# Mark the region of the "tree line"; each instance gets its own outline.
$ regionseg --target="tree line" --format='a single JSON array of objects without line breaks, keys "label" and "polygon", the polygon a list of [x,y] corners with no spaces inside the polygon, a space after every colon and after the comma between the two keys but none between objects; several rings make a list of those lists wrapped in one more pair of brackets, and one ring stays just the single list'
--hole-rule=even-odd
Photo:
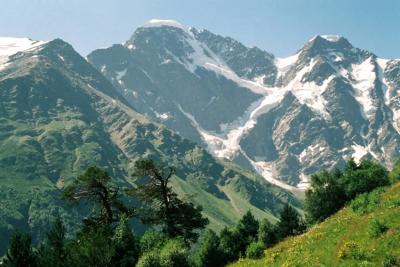
[{"label": "tree line", "polygon": [[[148,159],[135,162],[134,170],[135,186],[127,189],[122,189],[114,184],[110,175],[105,171],[97,167],[90,167],[65,188],[63,194],[64,199],[71,204],[79,206],[85,204],[91,209],[88,215],[83,219],[80,227],[73,238],[67,238],[66,229],[60,216],[55,220],[45,239],[37,246],[33,248],[31,236],[25,233],[15,232],[12,237],[2,266],[25,267],[52,266],[56,267],[73,266],[119,266],[123,267],[134,266],[147,267],[223,266],[242,257],[261,257],[265,247],[270,246],[287,236],[299,233],[305,229],[305,225],[301,217],[293,207],[286,205],[280,213],[280,220],[275,226],[265,219],[260,222],[248,211],[234,227],[224,229],[218,234],[209,229],[204,230],[209,220],[202,215],[202,207],[181,199],[171,188],[170,181],[176,171],[173,167],[160,165]],[[141,237],[133,233],[131,225],[132,220],[140,220],[143,224],[151,226]]]},{"label": "tree line", "polygon": [[[23,267],[53,266],[57,267],[72,266],[92,266],[187,267],[214,267],[223,266],[240,258],[259,258],[264,256],[264,250],[289,236],[293,236],[304,232],[315,224],[321,222],[336,212],[358,195],[389,184],[400,179],[400,163],[396,164],[390,173],[381,165],[373,161],[365,160],[357,164],[352,160],[347,162],[342,170],[322,171],[311,176],[311,187],[306,191],[305,206],[305,219],[290,205],[286,204],[279,213],[277,222],[273,224],[265,218],[260,221],[256,219],[250,211],[245,214],[234,227],[224,228],[219,234],[209,229],[204,230],[209,221],[201,215],[202,208],[179,198],[170,185],[170,180],[175,172],[174,168],[157,164],[151,160],[140,160],[135,163],[134,177],[137,186],[124,190],[111,183],[111,178],[107,172],[97,167],[90,167],[71,184],[64,189],[64,199],[73,204],[79,205],[85,202],[91,204],[92,209],[88,216],[82,219],[82,223],[74,238],[66,238],[66,231],[61,218],[57,218],[44,241],[34,248],[32,244],[30,235],[17,232],[12,236],[3,266]],[[138,218],[142,223],[152,226],[141,236],[134,234],[130,222]],[[126,205],[126,198],[134,199],[134,205]]]}]

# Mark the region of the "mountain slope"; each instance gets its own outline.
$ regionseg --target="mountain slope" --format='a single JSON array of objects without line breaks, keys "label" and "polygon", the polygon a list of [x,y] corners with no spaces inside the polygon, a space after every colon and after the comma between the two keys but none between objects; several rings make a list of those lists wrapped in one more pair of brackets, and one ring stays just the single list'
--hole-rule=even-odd
[{"label": "mountain slope", "polygon": [[[374,197],[375,193],[370,193],[370,202],[361,201],[362,205],[358,205],[354,212],[350,206],[345,208],[322,223],[314,227],[306,233],[283,241],[274,247],[265,251],[265,258],[258,260],[242,260],[231,266],[398,266],[396,265],[383,265],[391,259],[399,262],[400,246],[400,222],[398,218],[400,217],[400,183],[398,183],[379,195],[378,200]],[[378,225],[384,225],[388,229],[380,228]]]},{"label": "mountain slope", "polygon": [[[0,207],[0,255],[4,250],[9,236],[14,228],[32,232],[35,241],[39,239],[46,233],[46,228],[58,213],[62,216],[70,230],[77,224],[84,210],[67,207],[60,198],[63,187],[88,167],[95,164],[105,169],[116,179],[112,182],[126,187],[133,182],[129,179],[135,159],[150,157],[161,162],[174,165],[177,169],[177,174],[174,180],[174,189],[183,196],[192,195],[193,201],[204,206],[204,214],[210,218],[212,228],[219,229],[226,225],[232,225],[247,209],[251,209],[258,217],[267,216],[273,220],[282,203],[289,201],[299,205],[291,194],[267,183],[261,177],[242,170],[234,165],[215,160],[212,156],[192,142],[184,139],[161,124],[153,122],[131,108],[129,104],[104,77],[73,49],[70,45],[59,39],[48,42],[36,42],[25,39],[15,39],[11,42],[2,38],[0,48],[0,55],[3,47],[13,47],[18,51],[14,53],[3,53],[0,75],[0,195],[2,201]],[[14,44],[29,44],[19,46]]]},{"label": "mountain slope", "polygon": [[174,21],[153,20],[138,29],[125,44],[97,50],[88,55],[88,60],[110,80],[134,108],[156,119],[206,148],[215,156],[233,161],[245,168],[255,170],[270,182],[294,191],[308,187],[308,176],[316,170],[343,165],[346,159],[353,157],[358,160],[364,157],[384,162],[389,168],[399,155],[400,147],[398,98],[400,61],[382,59],[370,52],[354,47],[344,37],[329,35],[316,36],[310,40],[294,55],[287,58],[277,58],[273,55],[256,47],[250,48],[231,38],[219,36],[208,31],[191,28]]}]

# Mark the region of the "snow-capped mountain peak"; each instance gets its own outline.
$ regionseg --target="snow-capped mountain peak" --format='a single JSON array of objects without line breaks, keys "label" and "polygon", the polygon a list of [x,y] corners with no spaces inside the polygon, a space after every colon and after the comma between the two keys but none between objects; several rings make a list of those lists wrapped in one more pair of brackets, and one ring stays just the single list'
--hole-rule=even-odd
[{"label": "snow-capped mountain peak", "polygon": [[165,19],[153,19],[144,23],[142,27],[144,28],[148,28],[167,27],[172,27],[181,29],[185,31],[189,31],[190,29],[191,28],[175,20]]},{"label": "snow-capped mountain peak", "polygon": [[235,161],[243,166],[256,170],[267,180],[289,189],[304,188],[308,185],[307,176],[318,170],[343,164],[344,160],[353,156],[358,161],[363,157],[370,157],[387,162],[400,155],[400,93],[400,65],[399,61],[378,59],[373,53],[355,47],[345,38],[338,35],[316,35],[293,55],[286,58],[279,58],[256,47],[247,47],[234,39],[187,27],[175,21],[154,20],[136,31],[123,50],[117,47],[95,52],[88,57],[90,61],[121,89],[131,103],[141,112],[154,117],[185,136],[204,145],[215,156]]},{"label": "snow-capped mountain peak", "polygon": [[24,38],[4,37],[0,37],[0,70],[4,64],[8,61],[9,57],[19,52],[28,51],[36,48],[46,43],[46,42],[42,41],[38,41],[32,40],[28,38]]}]

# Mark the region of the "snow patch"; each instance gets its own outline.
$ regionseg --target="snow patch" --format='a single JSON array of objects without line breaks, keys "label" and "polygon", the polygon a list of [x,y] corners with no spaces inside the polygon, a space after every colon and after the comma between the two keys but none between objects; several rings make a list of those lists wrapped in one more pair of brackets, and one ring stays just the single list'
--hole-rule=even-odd
[{"label": "snow patch", "polygon": [[297,53],[297,54],[284,58],[276,58],[275,63],[276,66],[278,70],[278,77],[282,77],[290,68],[291,66],[295,64],[298,59],[300,52]]},{"label": "snow patch", "polygon": [[336,42],[340,40],[341,36],[339,35],[321,35],[319,36],[326,40],[332,42]]},{"label": "snow patch", "polygon": [[185,31],[189,31],[190,29],[191,28],[184,25],[177,21],[173,20],[172,20],[153,19],[146,22],[145,23],[142,27],[144,28],[159,27],[163,27],[165,26],[177,28],[181,29]]},{"label": "snow patch", "polygon": [[352,64],[352,76],[355,81],[352,85],[355,90],[355,97],[360,104],[361,105],[362,113],[365,119],[370,120],[374,114],[377,109],[376,104],[374,100],[371,95],[371,94],[375,87],[374,82],[376,78],[375,67],[373,63],[372,56],[371,56],[360,64]]},{"label": "snow patch", "polygon": [[117,80],[121,80],[126,74],[127,73],[127,69],[125,67],[125,69],[121,71],[117,71],[115,72],[116,74],[116,78]]},{"label": "snow patch", "polygon": [[19,52],[28,51],[32,50],[46,43],[47,42],[41,41],[35,41],[28,38],[20,38],[4,37],[0,37],[0,69],[2,68],[9,59],[9,57]]}]

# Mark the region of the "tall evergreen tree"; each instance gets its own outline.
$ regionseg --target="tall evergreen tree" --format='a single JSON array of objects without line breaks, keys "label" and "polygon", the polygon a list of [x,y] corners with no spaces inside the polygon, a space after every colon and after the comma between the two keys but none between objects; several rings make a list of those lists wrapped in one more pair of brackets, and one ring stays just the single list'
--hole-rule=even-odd
[{"label": "tall evergreen tree", "polygon": [[257,237],[259,226],[259,222],[258,222],[250,211],[247,211],[245,215],[240,219],[235,229],[236,241],[239,245],[239,253],[243,256],[246,250],[246,249],[249,244],[257,239]]},{"label": "tall evergreen tree", "polygon": [[313,174],[311,177],[311,186],[306,192],[305,207],[307,222],[311,224],[317,223],[322,221],[343,207],[347,200],[346,194],[341,182],[343,175],[341,171],[336,169],[332,172],[323,171],[319,173]]},{"label": "tall evergreen tree", "polygon": [[219,239],[217,235],[211,230],[207,230],[201,238],[199,245],[193,257],[194,265],[197,267],[209,267],[213,266],[215,267],[224,266],[223,258],[221,256],[222,253],[219,249]]},{"label": "tall evergreen tree", "polygon": [[267,219],[263,219],[265,220],[262,220],[259,227],[258,238],[259,242],[260,242],[266,247],[270,247],[277,243],[278,239],[276,227],[270,223]]},{"label": "tall evergreen tree", "polygon": [[138,188],[131,191],[132,195],[139,198],[144,204],[142,211],[142,219],[144,223],[161,225],[163,232],[172,238],[180,236],[187,241],[195,241],[198,236],[197,230],[202,229],[208,224],[208,219],[204,218],[201,213],[202,209],[201,206],[196,206],[191,203],[180,200],[169,185],[171,177],[175,174],[175,169],[171,167],[165,167],[157,164],[152,160],[146,160],[140,160],[135,163],[135,169],[134,176],[139,184]]},{"label": "tall evergreen tree", "polygon": [[45,267],[57,267],[68,266],[67,260],[66,243],[65,237],[66,231],[65,227],[62,222],[61,218],[58,215],[53,225],[53,226],[47,234],[47,239],[45,243],[40,249],[39,258],[40,266]]},{"label": "tall evergreen tree", "polygon": [[367,192],[369,192],[378,187],[388,185],[390,182],[388,172],[385,167],[376,162],[368,160],[363,160],[357,165],[353,159],[346,162],[341,181],[346,194],[348,200],[354,199],[356,195]]},{"label": "tall evergreen tree", "polygon": [[304,223],[302,221],[299,214],[298,213],[291,205],[287,204],[285,204],[285,205],[281,212],[280,213],[279,217],[279,221],[277,225],[277,231],[280,239],[282,239],[288,236],[296,235],[304,231],[305,229]]},{"label": "tall evergreen tree", "polygon": [[64,197],[69,201],[73,203],[82,200],[90,202],[94,202],[96,208],[89,218],[85,219],[84,222],[87,226],[97,226],[106,224],[110,225],[115,222],[118,222],[120,214],[125,214],[129,216],[133,216],[134,209],[128,208],[124,206],[120,199],[120,194],[118,188],[111,185],[111,178],[107,172],[97,167],[94,166],[89,168],[81,175],[69,186],[64,190]]},{"label": "tall evergreen tree", "polygon": [[124,213],[121,218],[117,226],[116,226],[112,240],[114,246],[115,252],[111,261],[113,266],[120,267],[124,267],[135,266],[136,263],[139,257],[140,249],[139,242],[138,242],[128,224],[128,218]]},{"label": "tall evergreen tree", "polygon": [[9,246],[2,266],[9,267],[38,267],[37,261],[37,257],[35,253],[32,248],[31,236],[28,234],[17,232],[12,235],[12,236],[9,242]]}]

